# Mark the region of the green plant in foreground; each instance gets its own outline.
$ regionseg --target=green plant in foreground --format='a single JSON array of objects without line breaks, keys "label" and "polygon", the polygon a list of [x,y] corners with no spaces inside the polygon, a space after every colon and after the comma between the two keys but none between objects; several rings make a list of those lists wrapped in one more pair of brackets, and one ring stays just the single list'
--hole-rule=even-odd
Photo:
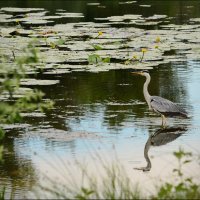
[{"label": "green plant in foreground", "polygon": [[5,198],[5,188],[4,186],[0,192],[0,200],[4,200]]},{"label": "green plant in foreground", "polygon": [[[57,180],[53,179],[49,177],[44,174],[45,184],[40,185],[40,189],[36,193],[37,198],[45,198],[45,194],[46,195],[51,198],[56,199],[87,199],[138,199],[141,195],[138,189],[137,185],[133,185],[123,166],[119,164],[118,160],[111,162],[104,157],[106,156],[99,155],[98,153],[94,155],[91,155],[95,162],[90,163],[92,168],[95,167],[96,170],[94,171],[87,167],[87,163],[79,162],[78,160],[74,160],[74,162],[68,162],[66,163],[61,160],[57,160],[56,165],[53,163],[47,161],[50,166],[57,171]],[[44,196],[39,195],[40,191]],[[62,168],[64,170],[58,170]],[[58,180],[65,180],[61,181]],[[58,165],[61,164],[61,166]]]},{"label": "green plant in foreground", "polygon": [[[2,79],[0,87],[0,95],[5,95],[3,94],[8,93],[9,97],[7,101],[3,102],[0,102],[0,142],[2,141],[5,134],[4,130],[1,126],[4,124],[10,124],[23,121],[22,120],[21,112],[30,112],[36,110],[45,111],[53,106],[53,102],[49,101],[43,102],[43,98],[44,94],[38,90],[33,90],[25,94],[21,97],[17,99],[13,99],[13,96],[20,86],[21,79],[26,77],[27,66],[32,66],[39,61],[38,52],[33,43],[29,43],[27,47],[24,50],[24,56],[18,58],[14,57],[15,66],[13,67],[4,66],[3,61],[0,67],[0,75]],[[5,198],[5,187],[0,188],[0,200]],[[0,147],[0,162],[3,162],[3,143]],[[5,58],[1,58],[2,62]],[[15,55],[14,53],[13,51],[13,55]]]},{"label": "green plant in foreground", "polygon": [[4,124],[11,123],[20,122],[22,118],[21,116],[21,112],[29,112],[37,109],[38,110],[43,111],[48,108],[52,107],[53,103],[51,101],[45,102],[42,101],[42,97],[45,95],[40,91],[36,90],[32,90],[31,92],[27,92],[24,96],[21,97],[16,100],[13,99],[13,95],[19,88],[21,79],[26,77],[27,66],[32,66],[39,61],[38,52],[33,43],[29,43],[27,47],[24,50],[24,56],[20,57],[21,58],[16,58],[15,63],[15,67],[4,67],[2,63],[0,66],[1,71],[3,71],[2,76],[2,80],[0,90],[0,95],[7,93],[9,94],[9,101],[4,102],[0,102],[0,124]]},{"label": "green plant in foreground", "polygon": [[174,169],[173,171],[177,180],[175,183],[171,183],[167,182],[165,183],[159,188],[158,193],[156,198],[159,199],[199,199],[200,197],[200,189],[199,185],[196,184],[191,177],[185,177],[183,171],[183,166],[186,164],[191,162],[192,160],[192,156],[193,156],[191,152],[186,152],[182,149],[180,147],[179,151],[175,152],[174,151],[174,156],[177,158],[178,162],[178,168]]},{"label": "green plant in foreground", "polygon": [[77,161],[71,165],[75,171],[80,172],[81,176],[81,181],[76,179],[72,174],[74,174],[72,170],[69,166],[65,166],[66,168],[66,174],[62,171],[60,172],[61,176],[68,182],[62,184],[48,178],[47,177],[46,186],[42,186],[42,193],[48,192],[51,198],[76,199],[82,200],[91,199],[200,199],[200,188],[192,179],[185,176],[182,168],[194,158],[192,154],[179,149],[180,150],[174,153],[174,157],[175,156],[178,162],[178,167],[173,170],[174,183],[167,182],[169,181],[160,184],[154,194],[145,195],[143,188],[139,188],[137,184],[135,185],[131,182],[130,177],[126,173],[124,168],[120,165],[118,161],[110,164],[110,162],[105,160],[102,156],[98,155],[94,159],[96,163],[97,160],[96,169],[99,174],[94,174],[85,166],[81,163]]},{"label": "green plant in foreground", "polygon": [[[44,111],[49,108],[53,106],[53,101],[43,102],[43,98],[44,94],[40,91],[36,90],[32,90],[32,91],[25,94],[21,97],[17,99],[14,99],[13,96],[20,87],[20,83],[21,79],[26,77],[27,67],[34,67],[36,63],[38,63],[39,59],[38,55],[38,51],[35,47],[36,40],[27,45],[27,47],[23,51],[24,55],[18,58],[14,57],[14,65],[8,67],[3,64],[7,62],[3,62],[5,58],[4,59],[2,55],[0,58],[2,62],[0,66],[1,85],[0,86],[0,97],[8,93],[8,100],[3,102],[2,100],[0,103],[0,140],[3,140],[4,132],[1,126],[4,124],[10,124],[22,121],[21,112],[30,112],[36,110]],[[0,161],[2,156],[3,147],[1,144],[0,149]]]}]

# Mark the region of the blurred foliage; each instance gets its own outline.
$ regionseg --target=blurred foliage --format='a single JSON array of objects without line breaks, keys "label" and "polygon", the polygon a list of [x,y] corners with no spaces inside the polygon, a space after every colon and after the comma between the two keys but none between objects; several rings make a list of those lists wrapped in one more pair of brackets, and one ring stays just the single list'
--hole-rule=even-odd
[{"label": "blurred foliage", "polygon": [[159,188],[157,196],[153,199],[199,199],[200,197],[200,187],[194,182],[192,177],[187,177],[184,175],[183,168],[187,163],[189,163],[194,159],[194,155],[190,152],[186,152],[182,149],[180,148],[179,150],[173,153],[176,158],[178,162],[178,167],[173,170],[175,179],[177,179],[178,180],[174,183],[166,182],[162,185]]},{"label": "blurred foliage", "polygon": [[3,188],[0,192],[0,200],[4,200],[5,198],[5,187],[3,187]]},{"label": "blurred foliage", "polygon": [[[200,187],[194,182],[192,177],[187,177],[186,173],[183,176],[183,167],[188,163],[190,163],[190,159],[195,160],[195,155],[190,152],[186,152],[180,148],[178,151],[174,152],[175,157],[178,162],[177,168],[172,171],[173,179],[171,182],[167,182],[159,183],[157,190],[153,191],[152,190],[152,194],[146,194],[145,189],[137,184],[135,186],[128,175],[117,159],[110,164],[106,159],[100,155],[93,157],[95,161],[98,161],[98,165],[99,173],[101,173],[100,179],[98,182],[98,178],[83,164],[76,161],[73,166],[78,168],[82,175],[82,180],[81,184],[76,183],[77,179],[66,165],[67,174],[61,172],[64,178],[66,174],[66,180],[74,180],[63,184],[58,183],[56,180],[48,180],[50,184],[45,184],[45,186],[41,186],[43,191],[49,193],[51,197],[66,199],[77,199],[81,200],[92,199],[152,199],[200,199]],[[71,174],[71,179],[67,179],[67,178],[69,174]]]},{"label": "blurred foliage", "polygon": [[[0,102],[0,141],[3,140],[4,134],[5,134],[3,128],[2,129],[3,124],[10,124],[14,123],[21,122],[22,118],[21,112],[30,112],[36,110],[42,111],[43,112],[53,106],[53,101],[43,101],[44,93],[38,90],[32,90],[26,93],[22,96],[16,99],[13,98],[13,96],[20,86],[20,80],[27,77],[26,70],[27,72],[27,67],[35,67],[35,64],[39,62],[38,51],[35,47],[36,41],[32,41],[34,42],[29,43],[27,47],[23,49],[23,56],[16,58],[15,54],[13,51],[14,64],[9,67],[4,65],[5,61],[7,61],[5,56],[1,55],[0,60],[1,61],[0,68],[0,75],[1,79],[0,86],[0,97],[5,96],[3,95],[8,94],[8,100]],[[0,162],[2,159],[3,147],[1,144],[0,149]]]}]

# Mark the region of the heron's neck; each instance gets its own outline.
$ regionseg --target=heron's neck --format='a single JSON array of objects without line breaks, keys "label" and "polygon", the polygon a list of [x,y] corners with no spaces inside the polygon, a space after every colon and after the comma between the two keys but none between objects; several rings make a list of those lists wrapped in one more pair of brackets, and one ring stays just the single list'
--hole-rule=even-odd
[{"label": "heron's neck", "polygon": [[148,103],[149,109],[151,109],[150,100],[150,95],[148,91],[148,86],[150,82],[151,79],[149,75],[147,75],[146,78],[146,80],[143,86],[143,91],[146,102]]},{"label": "heron's neck", "polygon": [[147,162],[147,166],[146,169],[147,167],[150,171],[151,167],[151,163],[150,159],[148,155],[148,152],[150,148],[151,144],[151,138],[149,138],[145,145],[144,154],[144,156]]}]

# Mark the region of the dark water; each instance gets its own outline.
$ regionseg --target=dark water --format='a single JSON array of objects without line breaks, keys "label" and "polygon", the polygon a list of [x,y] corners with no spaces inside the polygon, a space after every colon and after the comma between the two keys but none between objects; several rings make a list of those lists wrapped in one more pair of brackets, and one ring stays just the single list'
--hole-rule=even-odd
[{"label": "dark water", "polygon": [[[74,72],[61,76],[49,75],[44,78],[51,79],[55,78],[60,80],[60,85],[40,87],[40,89],[46,93],[46,97],[55,101],[55,108],[44,115],[32,116],[26,117],[22,127],[9,130],[3,142],[5,149],[3,157],[3,163],[0,164],[0,185],[6,185],[8,197],[11,190],[18,197],[25,197],[31,190],[41,182],[41,173],[48,171],[51,167],[47,161],[55,162],[57,157],[64,160],[70,160],[74,158],[78,158],[83,159],[88,157],[89,152],[103,151],[110,153],[114,144],[119,160],[127,167],[127,171],[131,171],[136,176],[144,176],[144,174],[139,174],[131,168],[146,165],[143,155],[144,147],[149,135],[154,133],[159,130],[162,118],[149,112],[143,96],[142,89],[144,81],[142,77],[131,76],[129,70],[112,71],[96,73],[80,72]],[[199,91],[200,85],[199,76],[200,78],[200,61],[188,60],[185,62],[176,62],[165,65],[161,65],[150,71],[152,79],[149,89],[150,94],[161,96],[169,99],[178,103],[187,110],[191,117],[190,119],[168,119],[168,123],[170,127],[183,127],[185,130],[182,135],[172,142],[162,146],[150,149],[150,154],[153,155],[151,175],[160,176],[160,171],[174,166],[169,158],[172,152],[178,150],[180,146],[187,150],[197,153],[199,153],[200,107],[200,95]],[[186,23],[189,18],[194,17],[200,17],[200,3],[197,1],[140,1],[140,3],[119,5],[118,1],[96,1],[101,3],[99,7],[95,6],[89,6],[86,1],[0,1],[0,7],[10,6],[21,7],[43,7],[55,14],[55,9],[64,9],[71,12],[80,12],[84,14],[85,18],[77,21],[94,21],[94,17],[103,17],[115,15],[132,14],[142,14],[146,16],[154,14],[165,14],[169,16],[175,17],[174,23],[181,24]],[[79,137],[69,139],[68,134],[79,134]],[[144,4],[153,5],[149,8],[145,7],[140,7],[139,4],[146,5]],[[196,168],[187,173],[197,174]],[[53,173],[48,173],[50,178],[54,177]],[[85,133],[89,135],[84,138]]]}]

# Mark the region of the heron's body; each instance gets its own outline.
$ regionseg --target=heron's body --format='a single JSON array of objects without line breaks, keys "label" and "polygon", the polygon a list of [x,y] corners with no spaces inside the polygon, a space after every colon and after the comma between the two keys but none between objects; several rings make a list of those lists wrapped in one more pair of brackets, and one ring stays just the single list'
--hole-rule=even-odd
[{"label": "heron's body", "polygon": [[151,106],[155,112],[156,112],[168,117],[175,117],[177,116],[187,118],[187,114],[186,111],[181,108],[177,105],[171,101],[161,97],[157,96],[151,96],[150,102]]},{"label": "heron's body", "polygon": [[187,112],[176,104],[171,101],[161,97],[157,96],[151,96],[148,91],[148,86],[150,82],[151,78],[148,72],[133,72],[133,74],[138,74],[146,77],[146,80],[143,87],[143,91],[145,99],[149,107],[149,109],[154,111],[157,113],[161,114],[162,120],[162,125],[164,126],[166,123],[165,117],[178,117],[176,116],[187,118]]}]

